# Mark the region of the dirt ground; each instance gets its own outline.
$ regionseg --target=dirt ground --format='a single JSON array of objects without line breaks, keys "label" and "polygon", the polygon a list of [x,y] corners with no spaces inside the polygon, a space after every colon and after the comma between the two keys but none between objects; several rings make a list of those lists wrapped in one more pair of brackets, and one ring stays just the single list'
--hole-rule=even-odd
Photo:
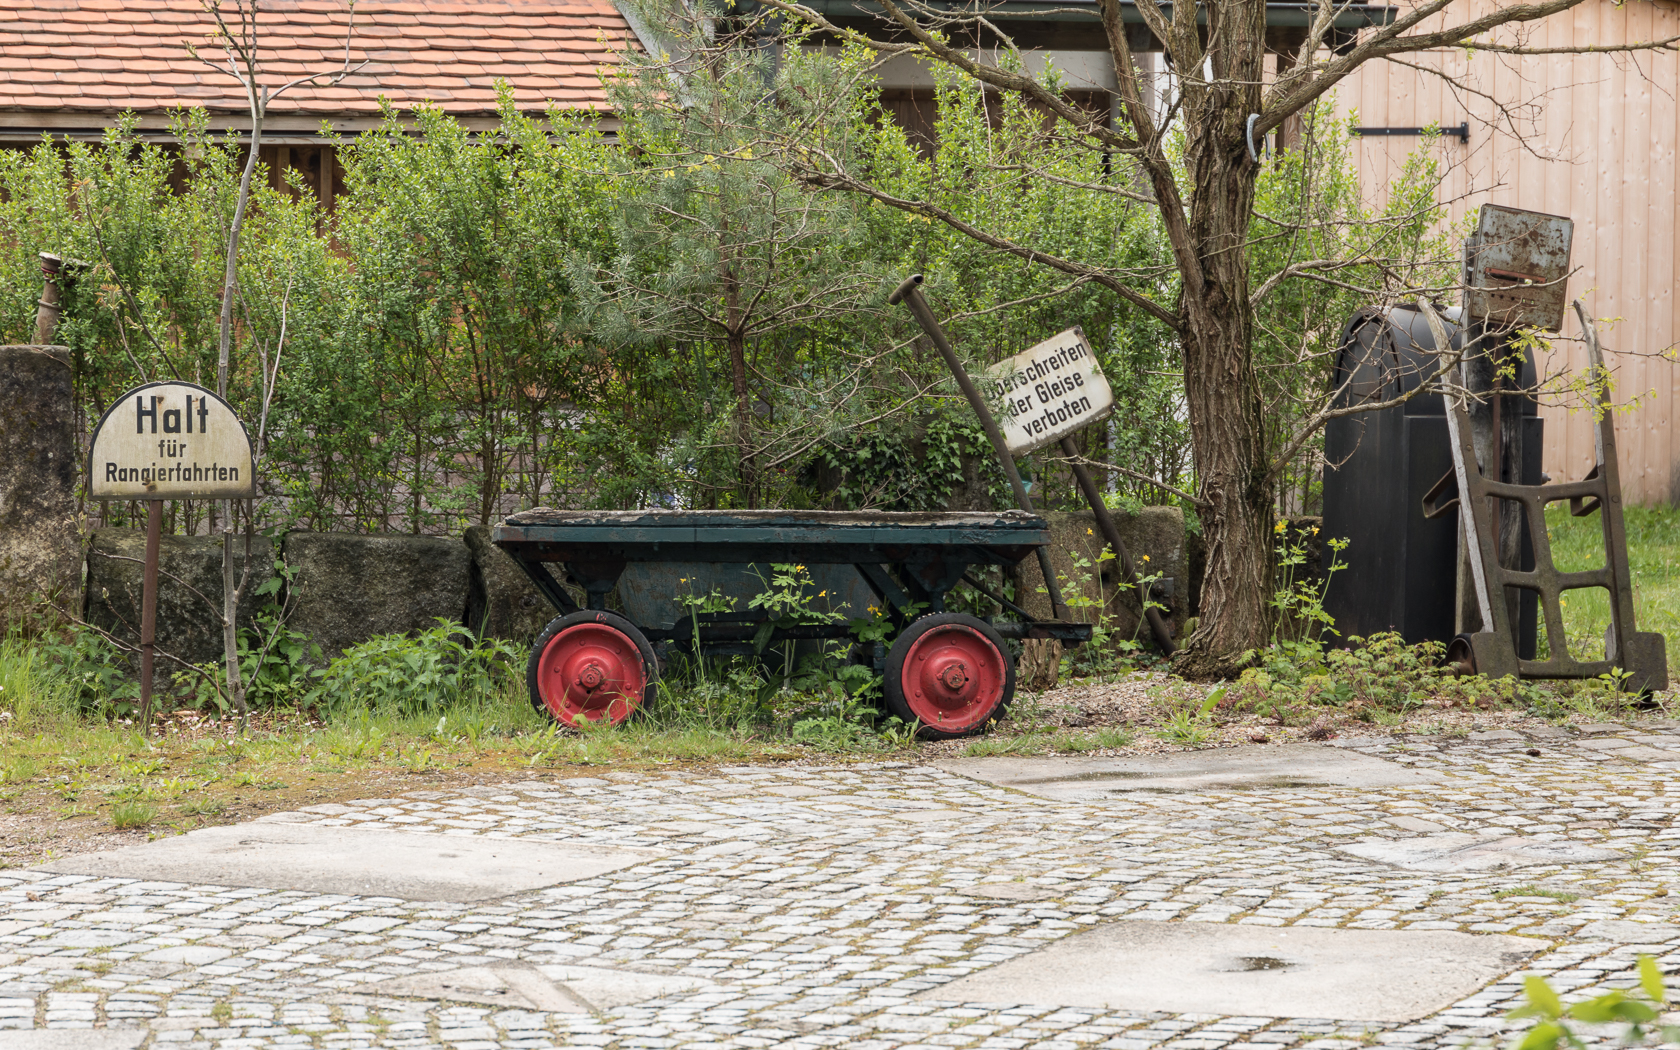
[{"label": "dirt ground", "polygon": [[[68,855],[112,849],[205,826],[229,824],[315,804],[398,795],[410,791],[603,774],[602,764],[533,768],[524,755],[489,747],[467,754],[452,754],[432,768],[415,771],[376,761],[331,771],[305,760],[241,764],[242,776],[216,777],[173,799],[174,813],[139,829],[117,830],[95,797],[123,781],[115,769],[83,783],[80,800],[57,784],[70,778],[48,776],[0,787],[0,867],[21,867]],[[729,757],[725,763],[806,764],[832,765],[852,761],[934,761],[976,752],[1103,757],[1162,753],[1191,749],[1162,735],[1165,710],[1199,703],[1208,688],[1150,672],[1138,672],[1112,682],[1077,681],[1041,694],[1017,696],[1010,718],[984,737],[920,743],[911,748],[836,754],[767,741],[762,755]],[[1253,715],[1221,716],[1205,723],[1207,737],[1193,748],[1242,747],[1353,737],[1463,737],[1472,732],[1559,725],[1514,709],[1479,710],[1425,703],[1391,726],[1362,721],[1330,707],[1312,724],[1291,726]],[[163,740],[178,743],[234,735],[231,724],[185,716],[164,728]],[[182,748],[158,747],[159,776],[194,776]],[[1617,721],[1664,716],[1675,695],[1670,692],[1643,709],[1620,714]],[[294,720],[252,727],[255,733],[293,734],[320,728]],[[1122,747],[1095,746],[1102,729],[1123,728],[1131,737]],[[705,762],[640,761],[624,768],[704,768]]]},{"label": "dirt ground", "polygon": [[103,814],[93,813],[65,816],[65,805],[52,790],[34,787],[9,791],[0,818],[0,867],[23,867],[68,855],[113,849],[201,827],[249,821],[266,814],[348,799],[390,796],[410,791],[537,779],[580,773],[498,768],[488,763],[481,768],[461,768],[413,773],[397,770],[371,769],[312,775],[299,785],[267,790],[252,786],[234,787],[221,792],[227,803],[221,813],[138,829],[116,830]]},{"label": "dirt ground", "polygon": [[[1013,718],[999,726],[993,735],[999,743],[1028,734],[1041,738],[1050,732],[1043,753],[1055,753],[1055,735],[1087,735],[1106,727],[1123,727],[1133,732],[1131,743],[1119,748],[1079,748],[1081,754],[1103,756],[1150,754],[1186,750],[1185,746],[1159,735],[1168,700],[1199,704],[1214,686],[1186,682],[1157,672],[1137,672],[1113,682],[1075,681],[1038,695],[1017,697]],[[1589,722],[1596,719],[1576,715],[1562,723],[1511,708],[1477,709],[1428,700],[1389,725],[1365,721],[1344,710],[1325,706],[1311,724],[1293,726],[1251,713],[1235,715],[1222,711],[1207,724],[1208,738],[1196,747],[1228,747],[1329,740],[1350,737],[1463,737],[1473,732]],[[1619,713],[1616,719],[1664,717],[1677,700],[1673,691],[1658,695],[1640,708]],[[925,758],[954,757],[967,751],[973,740],[924,743],[919,750]]]}]

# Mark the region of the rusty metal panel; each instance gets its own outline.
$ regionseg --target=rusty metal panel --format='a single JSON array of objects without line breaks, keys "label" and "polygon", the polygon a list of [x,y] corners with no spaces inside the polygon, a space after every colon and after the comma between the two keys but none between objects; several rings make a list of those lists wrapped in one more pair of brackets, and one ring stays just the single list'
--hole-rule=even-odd
[{"label": "rusty metal panel", "polygon": [[1465,242],[1465,307],[1469,317],[1486,319],[1495,328],[1530,326],[1552,331],[1561,329],[1567,299],[1566,290],[1574,225],[1570,218],[1488,204],[1480,207],[1477,229]]}]

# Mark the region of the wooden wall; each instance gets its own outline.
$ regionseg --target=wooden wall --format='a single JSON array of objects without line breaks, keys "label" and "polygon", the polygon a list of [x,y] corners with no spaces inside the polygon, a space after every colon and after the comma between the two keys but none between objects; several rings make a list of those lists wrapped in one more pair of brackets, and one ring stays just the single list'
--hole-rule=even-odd
[{"label": "wooden wall", "polygon": [[334,209],[338,193],[343,190],[344,172],[333,146],[311,145],[262,146],[260,150],[261,161],[268,166],[270,185],[278,188],[283,182],[295,195],[306,194],[315,197],[329,211]]},{"label": "wooden wall", "polygon": [[[1584,297],[1592,315],[1601,319],[1600,332],[1616,382],[1616,401],[1637,405],[1617,418],[1623,483],[1630,503],[1680,503],[1680,431],[1670,425],[1680,404],[1680,368],[1672,355],[1680,336],[1675,306],[1677,272],[1676,135],[1680,109],[1680,62],[1673,53],[1518,56],[1458,51],[1444,55],[1407,56],[1407,64],[1373,62],[1339,88],[1337,106],[1364,126],[1455,125],[1469,120],[1469,143],[1443,137],[1436,148],[1449,173],[1443,191],[1458,222],[1487,202],[1569,216],[1576,220],[1569,296]],[[1680,36],[1680,5],[1670,0],[1588,0],[1580,6],[1522,30],[1504,30],[1488,40],[1537,48],[1614,44]],[[1557,480],[1581,478],[1594,461],[1590,416],[1554,405],[1544,408],[1547,436],[1543,468]],[[1408,154],[1422,146],[1417,137],[1366,137],[1355,148],[1368,196],[1379,201]],[[1586,363],[1573,319],[1553,350],[1551,367],[1579,369]],[[1426,69],[1463,81],[1461,90]],[[1454,4],[1458,23],[1468,7]]]}]

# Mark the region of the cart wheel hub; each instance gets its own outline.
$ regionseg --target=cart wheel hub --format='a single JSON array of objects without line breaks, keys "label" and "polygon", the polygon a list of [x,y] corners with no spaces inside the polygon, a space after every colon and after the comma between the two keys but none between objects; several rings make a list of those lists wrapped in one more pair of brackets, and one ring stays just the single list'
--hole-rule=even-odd
[{"label": "cart wheel hub", "polygon": [[974,728],[993,715],[1003,697],[1008,671],[1007,656],[977,631],[960,623],[940,624],[917,638],[906,654],[902,672],[902,687],[908,707],[923,724],[951,732],[962,732]]},{"label": "cart wheel hub", "polygon": [[542,650],[538,663],[537,684],[543,706],[559,721],[568,726],[604,722],[615,725],[624,721],[642,702],[651,677],[635,640],[608,623],[587,622],[575,624],[553,636]]}]

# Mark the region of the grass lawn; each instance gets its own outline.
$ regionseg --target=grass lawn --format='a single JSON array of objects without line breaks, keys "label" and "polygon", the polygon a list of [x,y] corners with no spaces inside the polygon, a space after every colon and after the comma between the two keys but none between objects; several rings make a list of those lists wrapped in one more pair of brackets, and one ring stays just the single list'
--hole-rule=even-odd
[{"label": "grass lawn", "polygon": [[149,739],[126,722],[76,711],[65,678],[28,644],[0,641],[0,868],[73,852],[345,798],[370,797],[456,783],[527,780],[565,768],[585,777],[593,769],[649,768],[728,762],[781,762],[830,754],[881,755],[910,745],[907,736],[880,735],[844,718],[814,719],[803,725],[754,723],[736,695],[700,688],[662,697],[638,718],[617,729],[562,733],[532,710],[525,693],[522,665],[503,678],[497,690],[441,711],[418,713],[355,709],[320,718],[285,710],[257,712],[243,735],[231,719],[213,719],[187,708],[160,717]]},{"label": "grass lawn", "polygon": [[[1630,568],[1635,600],[1635,615],[1639,630],[1661,631],[1666,637],[1671,673],[1680,657],[1680,560],[1680,509],[1665,507],[1627,507],[1624,513]],[[1603,565],[1602,526],[1598,513],[1584,518],[1570,518],[1567,504],[1555,504],[1548,509],[1547,525],[1557,567],[1564,571],[1584,571]],[[1596,588],[1567,592],[1563,609],[1572,652],[1578,657],[1588,653],[1602,659],[1604,632],[1610,622],[1608,592]]]},{"label": "grass lawn", "polygon": [[[865,759],[924,760],[993,754],[1107,754],[1395,732],[1458,734],[1524,720],[1593,721],[1662,713],[1607,707],[1589,690],[1563,689],[1547,704],[1471,703],[1436,694],[1432,668],[1409,672],[1411,685],[1397,693],[1330,700],[1315,677],[1273,715],[1257,709],[1207,712],[1208,687],[1156,673],[1118,672],[1073,682],[1045,695],[1018,695],[1009,718],[987,738],[920,745],[904,730],[860,725],[850,705],[820,696],[784,694],[762,700],[757,676],[731,670],[681,686],[674,681],[648,710],[621,728],[559,733],[526,702],[522,660],[487,689],[442,711],[424,696],[424,710],[354,706],[307,717],[285,707],[259,711],[247,732],[188,708],[167,713],[150,739],[122,720],[79,709],[75,683],[34,645],[0,640],[0,868],[338,799],[375,797],[431,787],[689,765]],[[1667,634],[1671,661],[1680,658],[1680,510],[1629,508],[1627,523],[1639,626]],[[1558,564],[1565,569],[1589,568],[1598,546],[1598,518],[1572,519],[1559,507],[1548,520]],[[1572,639],[1600,639],[1610,616],[1604,592],[1578,591],[1564,607]]]}]

